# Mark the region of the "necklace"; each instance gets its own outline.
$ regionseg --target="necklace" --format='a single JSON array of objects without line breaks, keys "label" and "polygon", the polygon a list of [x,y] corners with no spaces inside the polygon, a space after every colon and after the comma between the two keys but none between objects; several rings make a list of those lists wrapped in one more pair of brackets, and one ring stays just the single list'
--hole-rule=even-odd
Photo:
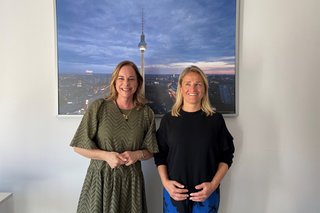
[{"label": "necklace", "polygon": [[115,101],[117,107],[120,112],[126,121],[128,121],[129,117],[130,114],[133,108],[131,108],[129,112],[127,113],[129,114],[126,114],[122,111],[118,105],[117,101]]},{"label": "necklace", "polygon": [[120,111],[126,121],[128,121],[129,116],[132,110],[133,109],[131,109],[128,114],[123,113],[121,109]]}]

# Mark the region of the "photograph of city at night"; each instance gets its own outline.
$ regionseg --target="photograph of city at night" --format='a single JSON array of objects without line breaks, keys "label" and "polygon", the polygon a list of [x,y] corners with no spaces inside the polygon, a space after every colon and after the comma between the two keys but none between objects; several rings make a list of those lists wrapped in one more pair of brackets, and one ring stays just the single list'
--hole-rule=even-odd
[{"label": "photograph of city at night", "polygon": [[115,66],[121,61],[130,60],[137,64],[145,81],[145,95],[151,108],[160,116],[169,111],[174,101],[179,75],[184,68],[193,64],[204,70],[208,77],[210,101],[216,110],[226,115],[236,115],[237,62],[236,46],[237,30],[237,0],[168,0],[164,1],[154,0],[123,0],[115,1],[107,0],[85,1],[56,0],[56,22],[58,93],[58,115],[82,115],[93,100],[107,96],[109,91],[109,82]]}]

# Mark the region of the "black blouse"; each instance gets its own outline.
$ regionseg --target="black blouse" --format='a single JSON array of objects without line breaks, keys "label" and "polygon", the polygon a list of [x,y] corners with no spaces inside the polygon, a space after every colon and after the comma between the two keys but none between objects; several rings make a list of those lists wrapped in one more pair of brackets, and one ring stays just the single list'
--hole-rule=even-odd
[{"label": "black blouse", "polygon": [[226,126],[223,116],[219,113],[215,113],[211,116],[207,116],[203,111],[191,112],[187,112],[180,110],[180,116],[176,117],[173,116],[169,113],[163,116],[158,130],[157,131],[157,140],[159,148],[159,153],[154,154],[154,159],[157,166],[162,165],[166,165],[168,170],[168,175],[170,180],[175,180],[186,186],[190,193],[196,191],[193,187],[204,182],[210,182],[217,171],[219,163],[224,162],[230,167],[232,163],[234,150],[233,138]]}]

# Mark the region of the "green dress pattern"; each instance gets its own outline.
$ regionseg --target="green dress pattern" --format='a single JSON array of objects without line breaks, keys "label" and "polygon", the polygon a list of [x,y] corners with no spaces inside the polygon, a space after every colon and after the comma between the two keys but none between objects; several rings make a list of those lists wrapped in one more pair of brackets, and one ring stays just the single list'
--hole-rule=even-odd
[{"label": "green dress pattern", "polygon": [[[121,153],[125,151],[131,151],[145,149],[152,153],[158,152],[158,148],[155,135],[156,129],[153,111],[146,105],[139,108],[134,108],[131,112],[128,120],[126,121],[114,102],[103,99],[98,99],[91,104],[83,117],[81,122],[70,145],[73,147],[78,147],[88,149],[99,149]],[[91,160],[86,175],[81,192],[77,210],[78,213],[147,213],[146,199],[143,173],[141,169],[141,162],[139,161],[132,165],[128,166],[122,165],[113,169],[105,161],[99,160]]]}]

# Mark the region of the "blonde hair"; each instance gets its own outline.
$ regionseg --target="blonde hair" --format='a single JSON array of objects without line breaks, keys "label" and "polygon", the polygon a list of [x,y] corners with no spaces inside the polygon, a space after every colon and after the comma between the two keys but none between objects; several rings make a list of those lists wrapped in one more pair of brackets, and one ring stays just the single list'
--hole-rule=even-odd
[{"label": "blonde hair", "polygon": [[138,107],[143,105],[147,102],[146,101],[143,94],[142,93],[143,78],[140,73],[138,67],[131,61],[126,60],[121,62],[115,67],[115,68],[112,74],[112,76],[109,87],[110,88],[110,92],[108,96],[106,98],[107,100],[111,100],[115,101],[117,99],[118,95],[118,93],[116,89],[116,81],[117,79],[121,68],[125,66],[129,66],[133,68],[135,72],[137,79],[138,84],[137,89],[133,96],[133,101],[134,105]]},{"label": "blonde hair", "polygon": [[196,73],[200,75],[204,83],[204,95],[201,101],[201,110],[208,116],[212,115],[215,113],[215,109],[211,106],[208,93],[208,82],[207,77],[204,73],[199,67],[195,66],[189,66],[183,70],[179,77],[177,90],[176,93],[176,100],[173,106],[172,105],[171,115],[176,117],[180,116],[180,111],[183,105],[183,98],[181,92],[181,88],[183,79],[187,74],[191,72]]}]

